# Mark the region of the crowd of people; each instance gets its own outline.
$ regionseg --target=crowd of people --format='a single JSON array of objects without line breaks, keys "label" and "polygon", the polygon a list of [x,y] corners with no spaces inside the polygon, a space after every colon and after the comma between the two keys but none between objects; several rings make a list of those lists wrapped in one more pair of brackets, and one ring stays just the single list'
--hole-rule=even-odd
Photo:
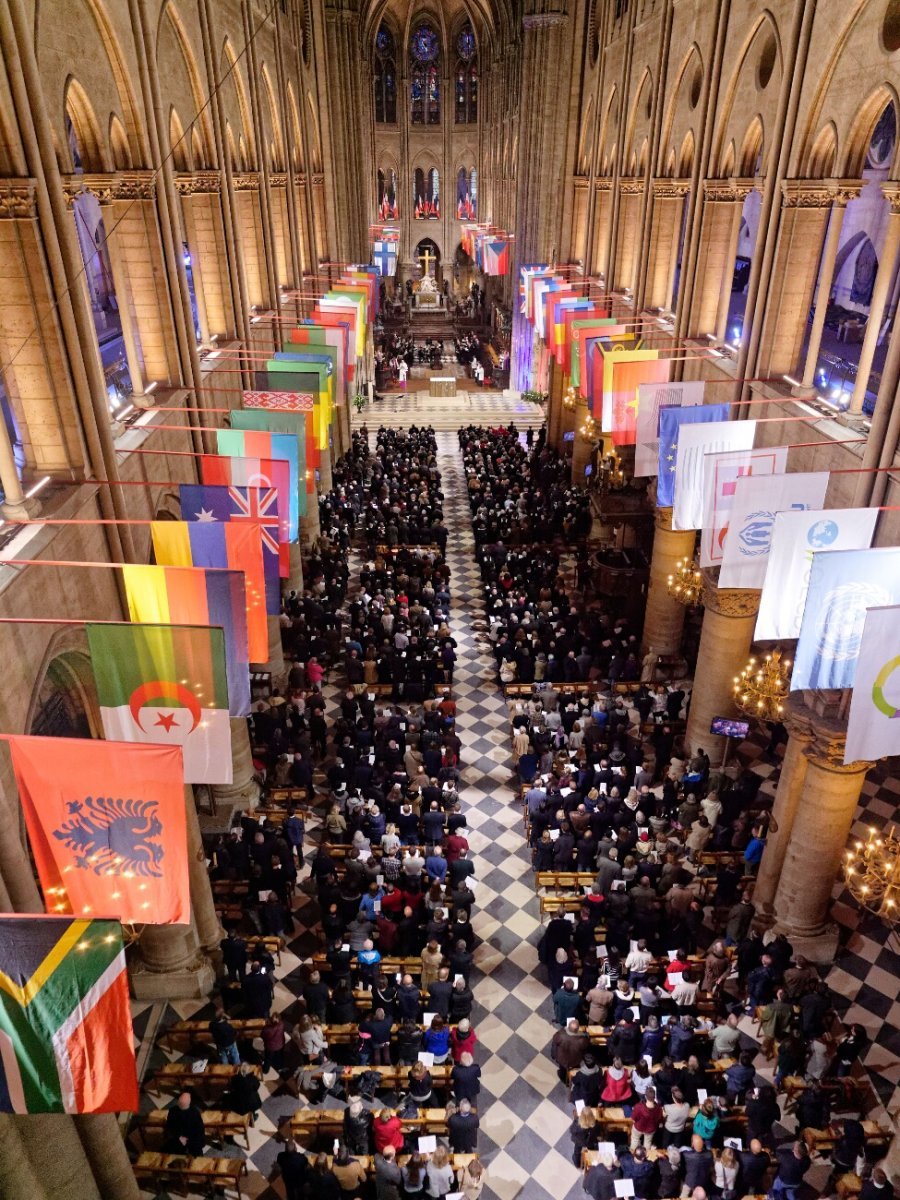
[{"label": "crowd of people", "polygon": [[[334,471],[335,489],[321,500],[321,536],[307,562],[304,594],[286,597],[283,632],[291,663],[285,693],[257,702],[250,722],[256,764],[265,787],[293,788],[291,805],[277,816],[245,814],[229,835],[218,839],[211,857],[211,880],[244,896],[240,923],[232,921],[221,947],[225,976],[209,1031],[217,1058],[236,1069],[219,1104],[238,1114],[255,1114],[262,1105],[260,1073],[276,1072],[284,1085],[313,1105],[344,1108],[338,1144],[301,1149],[287,1128],[277,1161],[288,1200],[327,1197],[440,1200],[452,1191],[478,1200],[486,1174],[477,1156],[480,1080],[472,989],[474,868],[458,791],[460,749],[452,687],[456,643],[449,626],[451,573],[441,551],[427,546],[380,548],[364,559],[356,581],[350,581],[346,550],[361,530],[377,542],[372,514],[397,525],[441,519],[441,485],[433,430],[378,431],[373,455],[364,427]],[[266,937],[296,937],[295,899],[298,886],[315,896],[323,938],[292,988],[294,1003],[277,1012],[275,965]],[[209,1140],[198,1095],[188,1088],[166,1115],[166,1149],[200,1155]],[[433,1152],[420,1152],[416,1117],[433,1107],[445,1109],[446,1131]],[[327,713],[321,686],[329,669],[347,682],[336,711]],[[305,856],[306,814],[314,805],[321,812],[321,841]],[[242,1032],[241,1019],[261,1020],[261,1049]],[[383,965],[393,957],[405,960],[399,973]]]},{"label": "crowd of people", "polygon": [[[533,683],[532,692],[510,700],[511,734],[536,882],[547,872],[579,872],[582,882],[568,904],[549,919],[539,946],[557,1028],[549,1050],[570,1106],[573,1163],[588,1166],[584,1186],[592,1200],[612,1200],[618,1180],[628,1179],[637,1197],[735,1197],[763,1192],[794,1199],[816,1153],[814,1136],[842,1112],[825,1193],[844,1172],[864,1169],[865,1149],[858,1094],[842,1084],[868,1043],[863,1026],[841,1027],[820,974],[781,934],[762,936],[754,921],[753,883],[768,831],[775,828],[754,772],[714,770],[702,749],[688,753],[682,737],[690,689],[654,680],[654,655],[642,657],[630,618],[599,596],[585,612],[582,597],[569,590],[557,552],[544,546],[508,547],[506,537],[480,538],[479,552],[491,638],[501,683]],[[528,522],[554,483],[529,469],[543,454],[540,439],[529,453],[514,430],[460,430],[473,513],[497,522],[496,507],[511,504],[519,521]],[[882,1169],[875,1167],[863,1187],[866,1197],[893,1195]]]}]

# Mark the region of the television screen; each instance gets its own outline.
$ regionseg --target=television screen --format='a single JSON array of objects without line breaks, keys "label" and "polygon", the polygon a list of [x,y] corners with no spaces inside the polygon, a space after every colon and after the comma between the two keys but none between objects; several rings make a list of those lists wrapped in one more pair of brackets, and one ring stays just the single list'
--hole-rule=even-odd
[{"label": "television screen", "polygon": [[710,730],[712,734],[737,738],[745,738],[749,731],[749,722],[719,717],[714,717],[711,723]]}]

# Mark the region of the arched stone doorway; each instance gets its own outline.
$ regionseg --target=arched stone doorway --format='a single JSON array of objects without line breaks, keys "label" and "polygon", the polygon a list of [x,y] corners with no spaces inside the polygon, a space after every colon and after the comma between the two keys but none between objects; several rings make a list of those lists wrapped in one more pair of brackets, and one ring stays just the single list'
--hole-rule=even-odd
[{"label": "arched stone doorway", "polygon": [[48,647],[33,694],[26,723],[26,732],[32,735],[78,738],[103,738],[103,733],[98,700],[86,637],[83,629],[65,628],[52,638]]},{"label": "arched stone doorway", "polygon": [[424,238],[417,243],[412,256],[415,281],[412,285],[416,307],[435,307],[441,305],[444,289],[444,280],[440,249],[432,239]]}]

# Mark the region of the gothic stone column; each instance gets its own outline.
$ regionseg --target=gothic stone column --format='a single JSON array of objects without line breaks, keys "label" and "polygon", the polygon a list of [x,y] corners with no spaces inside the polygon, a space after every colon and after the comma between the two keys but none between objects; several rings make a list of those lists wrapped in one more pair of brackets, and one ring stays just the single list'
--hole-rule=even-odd
[{"label": "gothic stone column", "polygon": [[650,242],[648,258],[645,306],[650,309],[669,309],[671,305],[674,275],[678,253],[684,201],[684,197],[690,189],[690,181],[662,179],[653,181],[653,209],[651,219]]},{"label": "gothic stone column", "polygon": [[728,739],[710,734],[711,720],[718,716],[729,716],[734,712],[733,695],[734,679],[747,663],[759,605],[760,592],[756,590],[719,589],[717,582],[718,569],[704,569],[703,574],[703,595],[704,617],[685,741],[692,752],[702,747],[709,755],[713,766],[721,764]]},{"label": "gothic stone column", "polygon": [[825,184],[803,180],[785,180],[782,184],[783,198],[771,285],[767,299],[756,375],[777,376],[794,371],[799,363],[817,278],[822,247],[832,203],[834,189]]},{"label": "gothic stone column", "polygon": [[860,352],[856,379],[848,411],[854,414],[861,413],[880,331],[883,323],[885,309],[897,262],[898,247],[900,243],[900,183],[888,182],[880,185],[889,205],[889,213],[883,244],[880,249],[877,273],[870,302],[865,334]]},{"label": "gothic stone column", "polygon": [[785,701],[783,719],[789,734],[772,811],[777,830],[769,832],[763,857],[757,874],[753,892],[753,900],[757,910],[757,918],[763,925],[770,925],[774,919],[774,901],[806,776],[808,760],[804,752],[812,740],[811,720],[813,715],[804,703],[802,693],[791,693]]},{"label": "gothic stone column", "polygon": [[612,215],[612,178],[602,178],[595,180],[594,239],[593,273],[606,275],[608,265],[610,230]]},{"label": "gothic stone column", "polygon": [[697,258],[696,281],[687,333],[694,337],[715,332],[722,289],[731,285],[735,263],[728,260],[736,207],[739,213],[751,186],[748,180],[704,180],[700,240]]},{"label": "gothic stone column", "polygon": [[619,182],[620,203],[613,287],[619,289],[627,289],[633,292],[636,285],[636,274],[639,254],[641,205],[644,188],[644,179],[625,179]]},{"label": "gothic stone column", "polygon": [[234,175],[235,204],[247,303],[252,307],[269,308],[275,300],[268,295],[268,287],[259,194],[259,174],[246,172]]},{"label": "gothic stone column", "polygon": [[85,1154],[91,1168],[102,1200],[139,1200],[140,1193],[131,1164],[126,1154],[122,1137],[114,1114],[87,1114],[74,1117],[73,1120]]},{"label": "gothic stone column", "polygon": [[814,692],[805,696],[810,712],[808,727],[812,738],[803,752],[807,760],[806,773],[774,901],[775,929],[786,933],[797,951],[818,962],[832,962],[837,946],[837,927],[828,920],[831,893],[841,865],[863,782],[872,763],[867,761],[843,764],[846,738],[846,720],[816,704]]},{"label": "gothic stone column", "polygon": [[642,645],[646,651],[651,648],[661,655],[676,654],[680,651],[686,608],[667,592],[668,575],[675,573],[678,560],[693,557],[696,533],[692,530],[676,531],[672,528],[672,508],[656,508],[655,527]]},{"label": "gothic stone column", "polygon": [[233,775],[232,784],[211,784],[211,790],[217,809],[228,806],[233,810],[251,810],[256,807],[259,797],[259,787],[256,781],[252,758],[252,750],[247,722],[242,716],[230,719]]},{"label": "gothic stone column", "polygon": [[274,240],[275,268],[279,286],[297,286],[299,282],[294,280],[291,262],[291,255],[287,193],[287,174],[276,173],[270,176],[270,200]]},{"label": "gothic stone column", "polygon": [[817,280],[815,310],[809,336],[800,393],[815,394],[815,378],[825,320],[833,283],[836,258],[840,242],[840,235],[848,201],[859,196],[862,185],[851,181],[842,181],[833,193],[827,233]]},{"label": "gothic stone column", "polygon": [[[4,179],[0,185],[0,253],[3,263],[3,302],[0,306],[0,351],[9,365],[4,369],[4,383],[21,430],[27,465],[37,473],[82,471],[83,463],[78,419],[58,320],[53,319],[54,306],[51,280],[37,218],[34,179]],[[6,494],[15,496],[15,480],[11,477],[3,481]]]},{"label": "gothic stone column", "polygon": [[213,334],[230,337],[235,336],[236,326],[221,198],[221,175],[215,170],[176,175],[176,186],[181,198],[181,207],[187,239],[192,258],[192,266],[202,334],[207,342]]}]

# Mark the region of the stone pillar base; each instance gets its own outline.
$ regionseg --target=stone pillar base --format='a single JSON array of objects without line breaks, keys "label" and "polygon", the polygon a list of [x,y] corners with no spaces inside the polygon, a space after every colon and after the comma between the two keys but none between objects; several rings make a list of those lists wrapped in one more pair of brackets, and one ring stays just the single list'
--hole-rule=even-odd
[{"label": "stone pillar base", "polygon": [[139,960],[132,962],[129,972],[131,994],[135,999],[151,1001],[179,999],[201,999],[211,994],[217,980],[212,962],[204,955],[199,955],[189,966],[160,973],[149,969]]},{"label": "stone pillar base", "polygon": [[817,397],[817,390],[813,385],[806,386],[800,384],[790,386],[790,392],[792,396],[801,399],[811,399]]},{"label": "stone pillar base", "polygon": [[19,503],[4,501],[0,506],[0,515],[3,519],[12,521],[33,519],[40,515],[42,508],[41,502],[35,498],[25,498]]},{"label": "stone pillar base", "polygon": [[810,962],[818,964],[834,964],[839,942],[839,927],[833,923],[824,924],[821,932],[814,934],[797,933],[789,925],[776,921],[771,926],[775,933],[785,933],[793,947],[795,955],[804,955]]}]

